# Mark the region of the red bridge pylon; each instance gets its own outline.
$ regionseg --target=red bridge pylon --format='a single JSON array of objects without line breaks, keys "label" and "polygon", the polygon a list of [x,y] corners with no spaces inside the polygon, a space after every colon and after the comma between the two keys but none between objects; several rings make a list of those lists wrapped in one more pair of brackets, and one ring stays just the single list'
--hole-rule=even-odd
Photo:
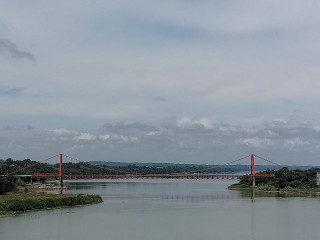
[{"label": "red bridge pylon", "polygon": [[62,165],[63,161],[62,163],[63,159],[63,154],[60,154],[59,170],[59,177],[60,183],[60,187],[63,187],[63,170]]}]

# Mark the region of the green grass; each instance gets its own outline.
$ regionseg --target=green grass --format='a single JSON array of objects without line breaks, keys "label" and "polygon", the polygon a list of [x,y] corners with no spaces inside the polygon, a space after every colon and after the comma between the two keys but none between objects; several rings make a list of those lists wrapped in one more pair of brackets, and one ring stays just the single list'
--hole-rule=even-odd
[{"label": "green grass", "polygon": [[47,209],[54,208],[67,207],[83,205],[101,203],[103,199],[98,195],[90,195],[80,194],[76,195],[72,194],[53,194],[42,192],[38,192],[36,189],[29,187],[27,192],[24,191],[24,189],[18,189],[17,191],[9,193],[6,195],[0,195],[0,215],[14,214],[31,210]]},{"label": "green grass", "polygon": [[244,184],[236,183],[231,185],[227,188],[230,190],[237,190],[250,191],[254,189],[250,186],[246,184]]},{"label": "green grass", "polygon": [[278,190],[275,186],[268,184],[260,184],[256,186],[253,188],[252,186],[245,184],[235,183],[237,184],[233,184],[228,187],[229,190],[251,191],[254,190],[256,191],[273,192],[290,193],[295,194],[293,193],[302,194],[308,194],[315,195],[315,193],[320,193],[320,188],[301,188],[303,187],[298,188],[288,187],[290,186]]}]

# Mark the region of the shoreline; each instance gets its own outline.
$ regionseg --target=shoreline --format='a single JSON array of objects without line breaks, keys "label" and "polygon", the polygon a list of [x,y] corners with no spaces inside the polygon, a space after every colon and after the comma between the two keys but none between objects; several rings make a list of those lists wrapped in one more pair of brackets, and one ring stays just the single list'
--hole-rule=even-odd
[{"label": "shoreline", "polygon": [[84,206],[93,204],[102,203],[103,201],[100,195],[88,194],[61,194],[49,193],[38,187],[30,186],[25,188],[18,188],[16,191],[8,193],[7,195],[0,195],[0,217],[16,216],[22,213],[33,211],[46,210],[55,209]]},{"label": "shoreline", "polygon": [[236,183],[236,184],[229,185],[227,189],[233,191],[251,192],[254,191],[260,193],[270,193],[288,195],[305,196],[320,197],[320,188],[308,189],[303,189],[288,187],[283,189],[277,190],[274,186],[270,185],[259,185],[255,187],[249,186],[244,184],[240,184]]},{"label": "shoreline", "polygon": [[36,212],[46,210],[64,209],[65,208],[83,207],[88,206],[94,204],[99,204],[97,203],[89,203],[87,204],[79,205],[67,206],[63,206],[51,208],[33,209],[28,210],[24,211],[20,211],[16,212],[15,211],[5,212],[5,214],[2,214],[0,210],[0,218],[9,217],[13,217],[17,216],[21,214],[33,212]]}]

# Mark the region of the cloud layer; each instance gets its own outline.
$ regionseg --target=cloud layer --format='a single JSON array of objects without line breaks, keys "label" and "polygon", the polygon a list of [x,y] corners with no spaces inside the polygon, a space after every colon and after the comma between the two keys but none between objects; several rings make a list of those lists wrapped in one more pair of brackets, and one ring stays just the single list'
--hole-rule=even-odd
[{"label": "cloud layer", "polygon": [[[320,115],[318,110],[320,82],[319,58],[320,54],[320,24],[319,3],[315,1],[302,2],[294,0],[254,2],[250,1],[182,1],[178,0],[96,1],[59,1],[49,2],[36,1],[18,4],[7,1],[0,2],[0,121],[3,157],[14,156],[22,158],[26,155],[38,157],[54,152],[65,151],[96,159],[193,162],[208,162],[245,155],[255,150],[283,159],[286,163],[308,162],[317,164]],[[32,126],[31,130],[20,126]]]},{"label": "cloud layer", "polygon": [[[172,162],[207,163],[207,164],[222,163],[252,152],[273,157],[281,164],[317,164],[317,156],[320,152],[320,126],[304,122],[300,122],[293,119],[287,120],[277,119],[258,125],[253,125],[248,128],[244,126],[225,123],[215,123],[208,119],[196,119],[185,117],[172,120],[157,126],[141,122],[126,123],[122,122],[114,123],[107,123],[97,132],[80,132],[63,128],[53,129],[35,129],[29,126],[17,129],[8,127],[1,130],[1,152],[5,153],[16,152],[20,154],[27,153],[37,150],[47,154],[62,152],[72,155],[80,156],[86,160],[99,160],[112,161],[116,160],[129,161],[140,161],[147,162],[151,161]],[[92,152],[97,153],[92,157]],[[286,155],[282,156],[285,151]]]}]

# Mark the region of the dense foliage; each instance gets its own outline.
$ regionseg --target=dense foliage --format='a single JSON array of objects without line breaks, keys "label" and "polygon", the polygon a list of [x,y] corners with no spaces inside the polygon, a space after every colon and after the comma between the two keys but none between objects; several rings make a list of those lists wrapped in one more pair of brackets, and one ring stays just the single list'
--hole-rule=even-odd
[{"label": "dense foliage", "polygon": [[[63,164],[63,168],[64,174],[133,174],[137,173],[146,174],[158,174],[175,173],[190,172],[212,167],[208,165],[183,164],[153,165],[132,164],[121,166],[117,166],[95,165],[88,162],[81,162],[77,163],[67,162]],[[50,173],[55,173],[59,172],[59,164],[55,164],[41,163],[34,161],[29,160],[31,159],[19,160],[8,159],[6,160],[0,160],[0,175],[4,175],[10,173],[23,169],[16,174]],[[237,166],[235,165],[233,166],[227,166],[219,167],[203,171],[203,173],[228,172],[236,172],[250,169],[248,166],[241,165]]]},{"label": "dense foliage", "polygon": [[101,203],[103,199],[98,195],[60,195],[56,194],[36,193],[16,193],[18,194],[13,194],[6,196],[2,196],[0,199],[0,215],[2,211],[3,213],[9,212],[21,212],[29,210],[53,208],[69,206],[84,205],[88,204]]},{"label": "dense foliage", "polygon": [[[300,169],[291,170],[286,167],[284,167],[279,170],[275,171],[276,170],[264,171],[267,173],[274,174],[274,177],[268,178],[256,178],[256,186],[263,185],[270,185],[274,187],[279,190],[284,189],[288,187],[295,188],[304,189],[317,188],[316,178],[317,172],[320,170],[317,168],[313,168],[306,170],[298,170]],[[251,185],[251,179],[242,179],[239,184]]]},{"label": "dense foliage", "polygon": [[8,192],[9,192],[13,191],[16,187],[17,178],[13,177],[14,176],[4,177],[0,176],[0,195],[2,195]]},{"label": "dense foliage", "polygon": [[57,166],[45,163],[41,163],[34,161],[29,160],[31,159],[26,159],[22,161],[20,160],[14,160],[9,158],[9,159],[4,160],[0,160],[0,175],[4,175],[17,171],[21,169],[25,169],[23,170],[18,172],[17,174],[31,174],[35,172],[44,172],[53,173],[59,171],[59,167]]}]

